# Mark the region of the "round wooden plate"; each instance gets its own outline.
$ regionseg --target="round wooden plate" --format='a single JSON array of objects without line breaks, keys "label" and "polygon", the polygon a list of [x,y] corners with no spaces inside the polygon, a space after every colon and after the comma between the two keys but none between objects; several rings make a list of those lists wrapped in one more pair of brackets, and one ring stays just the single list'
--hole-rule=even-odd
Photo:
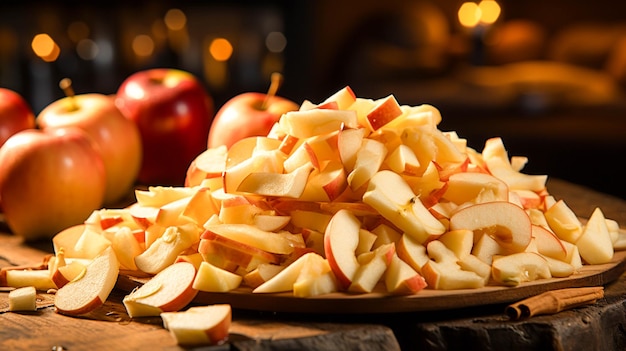
[{"label": "round wooden plate", "polygon": [[[626,251],[616,251],[610,263],[599,265],[586,265],[578,272],[568,278],[553,278],[524,283],[516,287],[490,286],[478,289],[442,290],[424,289],[415,295],[393,296],[385,293],[382,286],[372,293],[366,294],[335,293],[306,298],[295,297],[291,292],[268,294],[253,293],[250,288],[242,287],[227,293],[217,293],[199,292],[194,302],[202,304],[228,303],[234,308],[260,311],[277,312],[309,313],[313,314],[324,313],[358,314],[367,313],[389,313],[446,310],[494,304],[503,304],[510,303],[551,290],[567,288],[605,285],[619,278],[626,268]],[[123,290],[130,291],[145,282],[145,278],[139,278],[121,274],[117,286]]]}]

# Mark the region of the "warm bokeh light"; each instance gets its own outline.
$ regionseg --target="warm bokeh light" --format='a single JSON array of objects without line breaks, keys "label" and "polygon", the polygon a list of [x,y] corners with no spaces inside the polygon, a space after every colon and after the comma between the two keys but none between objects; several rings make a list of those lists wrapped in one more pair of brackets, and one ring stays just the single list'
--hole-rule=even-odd
[{"label": "warm bokeh light", "polygon": [[231,44],[227,39],[223,38],[216,38],[210,43],[209,48],[209,52],[212,57],[217,61],[227,61],[231,57],[233,52],[233,48]]},{"label": "warm bokeh light", "polygon": [[499,16],[501,11],[499,4],[494,0],[483,0],[477,5],[480,10],[480,22],[484,24],[491,24],[495,23]]},{"label": "warm bokeh light", "polygon": [[146,57],[152,55],[154,51],[154,42],[150,36],[143,34],[135,36],[132,42],[132,49],[134,53],[138,56],[142,57]]},{"label": "warm bokeh light", "polygon": [[481,11],[477,3],[471,2],[466,2],[461,5],[458,11],[458,18],[460,23],[465,27],[471,28],[476,26],[480,21],[481,15]]},{"label": "warm bokeh light", "polygon": [[266,37],[265,44],[269,51],[274,53],[278,53],[283,52],[287,44],[287,40],[283,33],[279,32],[270,32]]},{"label": "warm bokeh light", "polygon": [[458,18],[460,23],[465,27],[471,28],[476,27],[479,23],[481,24],[490,25],[496,22],[500,15],[501,11],[500,5],[494,0],[483,0],[478,3],[472,2],[466,2],[462,4],[458,11]]},{"label": "warm bokeh light", "polygon": [[36,55],[42,59],[47,62],[52,62],[56,60],[60,54],[60,49],[56,42],[47,34],[43,33],[41,34],[37,34],[33,39],[31,43],[31,47]]},{"label": "warm bokeh light", "polygon": [[164,22],[168,29],[176,31],[181,30],[186,26],[187,20],[186,16],[182,10],[174,8],[167,11],[167,12],[164,18]]}]

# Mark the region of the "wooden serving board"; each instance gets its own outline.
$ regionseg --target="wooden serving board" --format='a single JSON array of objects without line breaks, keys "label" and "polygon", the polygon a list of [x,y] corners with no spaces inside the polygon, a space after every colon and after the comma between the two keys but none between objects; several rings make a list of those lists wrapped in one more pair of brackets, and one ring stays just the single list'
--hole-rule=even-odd
[{"label": "wooden serving board", "polygon": [[[194,302],[202,304],[228,303],[235,308],[260,311],[319,314],[324,313],[360,314],[367,313],[390,313],[424,311],[445,310],[472,307],[485,305],[510,303],[551,290],[567,288],[605,285],[616,280],[626,269],[626,251],[616,251],[610,263],[599,265],[586,265],[576,273],[566,278],[553,278],[524,283],[516,287],[492,286],[476,289],[442,290],[425,289],[414,295],[402,296],[392,296],[383,292],[382,286],[378,286],[375,292],[367,294],[334,293],[308,298],[295,297],[291,292],[270,294],[252,293],[252,289],[243,287],[227,293],[217,293],[199,292]],[[138,278],[120,274],[118,287],[128,292],[145,282],[145,278]]]}]

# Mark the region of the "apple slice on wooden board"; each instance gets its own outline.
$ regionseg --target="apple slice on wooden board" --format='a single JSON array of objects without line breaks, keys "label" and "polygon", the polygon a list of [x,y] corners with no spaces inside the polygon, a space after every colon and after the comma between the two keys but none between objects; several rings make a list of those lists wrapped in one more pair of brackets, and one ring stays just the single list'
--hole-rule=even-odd
[{"label": "apple slice on wooden board", "polygon": [[176,340],[177,344],[186,346],[213,345],[222,343],[228,338],[230,326],[232,321],[232,313],[231,306],[227,304],[215,304],[217,305],[200,306],[192,307],[183,312],[165,312],[160,315],[163,321],[164,326]]},{"label": "apple slice on wooden board", "polygon": [[57,291],[54,302],[57,312],[70,315],[80,315],[88,313],[99,307],[104,303],[115,286],[119,272],[119,265],[115,253],[112,248],[107,248],[103,253],[86,266],[85,273],[82,277],[71,281]]},{"label": "apple slice on wooden board", "polygon": [[36,311],[37,308],[36,303],[36,291],[35,287],[30,286],[26,287],[18,288],[9,292],[9,311]]},{"label": "apple slice on wooden board", "polygon": [[178,262],[169,266],[160,272],[139,288],[132,292],[123,299],[123,303],[130,317],[158,316],[163,312],[168,312],[181,310],[194,299],[197,294],[198,290],[192,287],[196,274],[196,270],[193,264],[189,262]]}]

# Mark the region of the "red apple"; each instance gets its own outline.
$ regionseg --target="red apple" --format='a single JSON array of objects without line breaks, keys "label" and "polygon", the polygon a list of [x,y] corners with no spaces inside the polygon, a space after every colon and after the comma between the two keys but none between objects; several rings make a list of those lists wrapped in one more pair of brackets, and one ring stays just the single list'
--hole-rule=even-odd
[{"label": "red apple", "polygon": [[100,208],[104,199],[106,179],[104,163],[91,138],[79,128],[67,128],[44,132],[33,129],[21,131],[9,138],[0,151],[0,195],[2,199],[5,219],[12,232],[29,240],[51,237],[65,228],[84,222],[94,210]]},{"label": "red apple", "polygon": [[272,86],[267,94],[255,92],[243,93],[232,98],[223,105],[218,111],[214,119],[210,129],[207,145],[208,149],[224,145],[228,148],[237,141],[252,136],[267,136],[274,125],[284,113],[298,110],[299,106],[294,102],[288,99],[274,95],[280,83],[280,76],[276,74],[272,76]]},{"label": "red apple", "polygon": [[35,126],[35,118],[31,108],[21,95],[14,91],[4,88],[0,88],[0,147],[4,144],[9,137],[22,130],[36,127]]},{"label": "red apple", "polygon": [[125,116],[136,123],[141,134],[143,146],[143,161],[138,178],[141,183],[155,185],[183,185],[187,168],[197,155],[206,150],[206,142],[214,112],[213,101],[198,79],[188,72],[172,69],[159,68],[136,72],[125,79],[120,86],[116,95],[116,104]]},{"label": "red apple", "polygon": [[141,138],[137,126],[131,121],[125,118],[116,106],[113,98],[106,95],[93,93],[73,96],[72,91],[66,91],[67,97],[58,100],[45,107],[39,114],[37,118],[38,126],[43,129],[61,128],[71,126],[80,128],[87,132],[98,146],[104,161],[107,182],[104,204],[110,205],[115,203],[128,194],[136,181],[141,164],[142,152]]}]

